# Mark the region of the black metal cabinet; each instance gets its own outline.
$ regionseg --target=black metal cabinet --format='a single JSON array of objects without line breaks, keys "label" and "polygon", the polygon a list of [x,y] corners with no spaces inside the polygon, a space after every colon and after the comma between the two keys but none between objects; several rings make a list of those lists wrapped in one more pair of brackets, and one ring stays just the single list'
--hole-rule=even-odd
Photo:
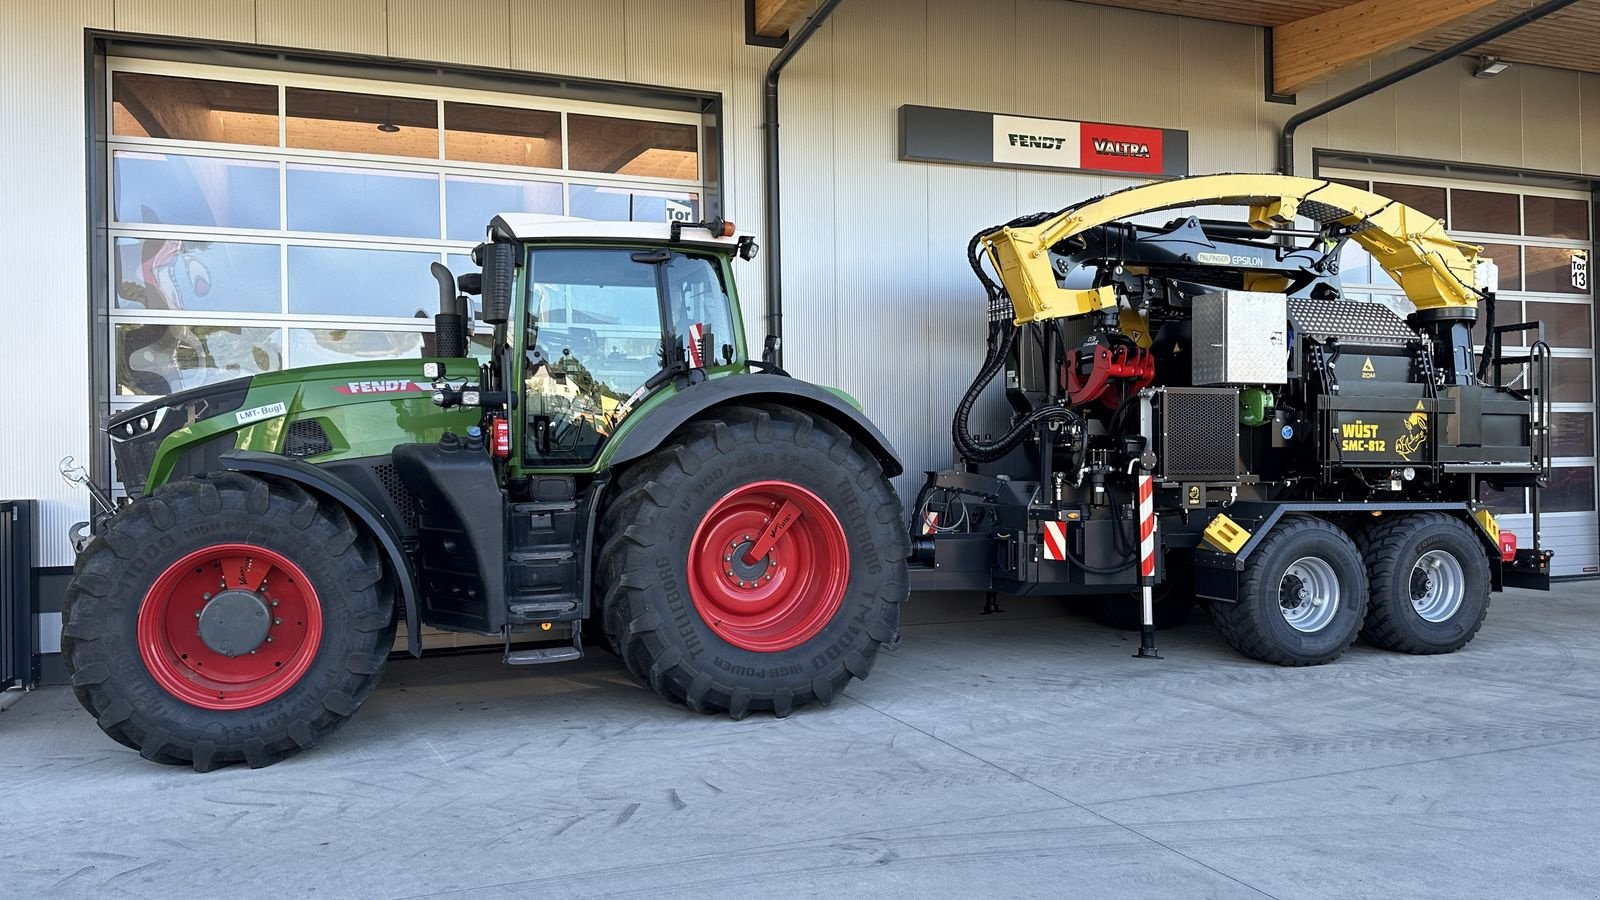
[{"label": "black metal cabinet", "polygon": [[36,500],[0,500],[0,689],[16,685],[32,685],[38,681],[37,639],[34,618],[35,597],[32,587],[32,571],[37,554],[36,523]]}]

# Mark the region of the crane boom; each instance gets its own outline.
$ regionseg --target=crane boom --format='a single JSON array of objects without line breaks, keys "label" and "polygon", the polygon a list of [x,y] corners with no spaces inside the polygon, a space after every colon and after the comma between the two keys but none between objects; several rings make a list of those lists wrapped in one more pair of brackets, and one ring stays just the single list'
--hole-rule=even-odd
[{"label": "crane boom", "polygon": [[1292,226],[1298,216],[1309,219],[1328,235],[1347,232],[1393,278],[1419,310],[1476,306],[1480,296],[1474,281],[1479,248],[1450,239],[1441,221],[1390,198],[1332,181],[1274,174],[1224,174],[1191,177],[1131,187],[1070,207],[1046,219],[1018,227],[1003,226],[980,236],[1015,310],[1015,324],[1080,316],[1116,306],[1117,300],[1111,285],[1070,289],[1059,284],[1048,251],[1058,243],[1093,227],[1151,212],[1191,206],[1248,206],[1250,225],[1264,233]]}]

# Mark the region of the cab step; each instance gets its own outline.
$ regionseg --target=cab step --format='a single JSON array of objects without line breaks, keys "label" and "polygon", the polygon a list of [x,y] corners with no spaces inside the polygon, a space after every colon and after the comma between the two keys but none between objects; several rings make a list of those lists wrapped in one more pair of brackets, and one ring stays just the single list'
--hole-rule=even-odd
[{"label": "cab step", "polygon": [[532,665],[572,661],[581,658],[582,650],[574,647],[539,647],[516,650],[507,650],[503,658],[504,663],[508,665]]},{"label": "cab step", "polygon": [[578,599],[569,595],[531,600],[514,601],[508,604],[508,618],[511,624],[530,624],[557,621],[579,611]]},{"label": "cab step", "polygon": [[503,662],[507,665],[534,665],[572,661],[581,658],[583,653],[581,628],[573,626],[570,645],[563,645],[553,642],[512,650],[512,630],[509,626],[504,632],[505,643],[503,657]]}]

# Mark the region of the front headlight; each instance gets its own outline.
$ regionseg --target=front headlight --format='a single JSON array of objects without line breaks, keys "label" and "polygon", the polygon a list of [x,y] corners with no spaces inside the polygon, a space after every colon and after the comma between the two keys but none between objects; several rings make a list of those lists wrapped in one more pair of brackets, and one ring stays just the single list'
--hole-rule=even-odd
[{"label": "front headlight", "polygon": [[158,429],[172,408],[168,406],[163,406],[153,410],[142,412],[135,417],[130,417],[107,429],[112,441],[127,441],[153,432]]}]

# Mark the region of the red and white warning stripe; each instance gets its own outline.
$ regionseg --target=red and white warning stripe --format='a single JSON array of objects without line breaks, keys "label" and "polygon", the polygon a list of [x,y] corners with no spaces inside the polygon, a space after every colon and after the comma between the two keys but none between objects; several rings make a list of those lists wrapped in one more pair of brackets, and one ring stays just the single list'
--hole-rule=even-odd
[{"label": "red and white warning stripe", "polygon": [[1043,546],[1045,559],[1052,561],[1065,561],[1067,546],[1067,522],[1047,520],[1043,524]]},{"label": "red and white warning stripe", "polygon": [[932,510],[926,510],[923,514],[921,523],[920,534],[925,535],[933,534],[938,531],[940,523],[940,513]]},{"label": "red and white warning stripe", "polygon": [[1141,577],[1153,578],[1155,573],[1156,533],[1156,525],[1153,507],[1153,476],[1145,474],[1138,477],[1139,515],[1141,542]]},{"label": "red and white warning stripe", "polygon": [[704,363],[702,351],[702,341],[704,330],[704,324],[697,322],[690,325],[688,335],[688,351],[691,368],[699,369],[704,367]]}]

